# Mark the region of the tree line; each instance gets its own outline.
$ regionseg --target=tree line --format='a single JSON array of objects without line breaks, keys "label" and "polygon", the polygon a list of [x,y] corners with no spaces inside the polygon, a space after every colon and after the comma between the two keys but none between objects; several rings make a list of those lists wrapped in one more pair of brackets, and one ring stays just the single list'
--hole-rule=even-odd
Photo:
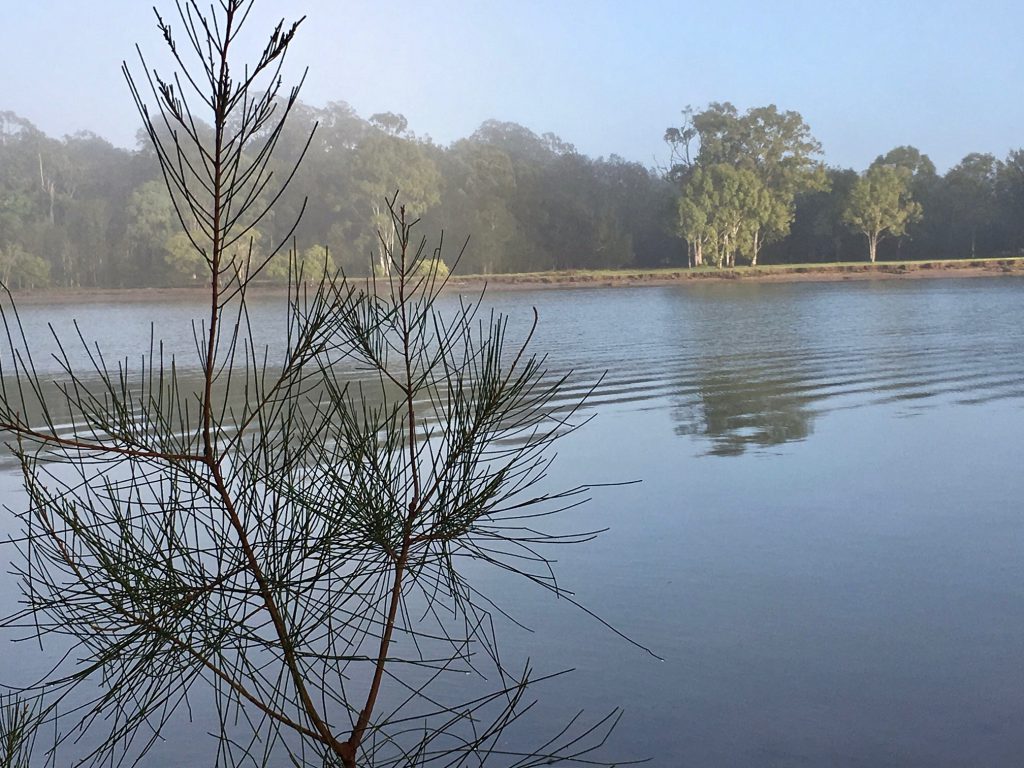
[{"label": "tree line", "polygon": [[685,241],[690,266],[780,263],[898,259],[914,260],[972,258],[1020,254],[1024,247],[1024,150],[1012,150],[1004,161],[990,154],[971,153],[942,176],[928,156],[912,146],[897,147],[880,156],[863,172],[826,166],[820,161],[821,147],[798,112],[778,110],[774,105],[741,112],[728,103],[712,103],[702,111],[684,110],[682,124],[666,130],[665,138],[672,150],[672,163],[666,175],[678,191],[678,231]]},{"label": "tree line", "polygon": [[[319,108],[297,103],[272,160],[273,171],[281,176],[299,156],[306,156],[287,191],[248,243],[235,244],[238,270],[266,245],[287,238],[296,214],[303,209],[303,224],[293,241],[306,270],[340,267],[357,276],[386,266],[378,231],[387,231],[386,199],[398,189],[409,214],[420,219],[426,236],[472,237],[459,268],[462,273],[486,274],[566,269],[631,268],[898,259],[978,258],[1024,251],[1024,150],[1012,150],[1005,159],[973,152],[943,175],[919,149],[904,145],[881,155],[863,172],[824,165],[821,146],[799,113],[768,106],[741,112],[727,102],[684,111],[681,124],[664,132],[672,154],[668,168],[654,169],[614,156],[592,159],[555,134],[540,135],[516,123],[488,120],[468,137],[443,146],[411,130],[404,116],[385,112],[364,119],[342,101]],[[139,149],[122,149],[87,131],[56,140],[12,112],[0,112],[0,280],[13,288],[188,285],[204,272],[180,224],[194,226],[165,188],[151,142],[140,134]],[[283,254],[271,261],[265,279],[285,280],[288,261]]]}]

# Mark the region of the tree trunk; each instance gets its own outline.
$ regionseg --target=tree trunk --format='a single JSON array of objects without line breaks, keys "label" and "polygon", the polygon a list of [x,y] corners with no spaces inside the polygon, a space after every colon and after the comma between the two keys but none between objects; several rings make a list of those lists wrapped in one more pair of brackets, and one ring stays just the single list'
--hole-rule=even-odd
[{"label": "tree trunk", "polygon": [[387,217],[382,213],[380,202],[371,203],[372,219],[376,231],[377,267],[378,275],[384,277],[391,277],[391,256],[394,240],[394,236]]},{"label": "tree trunk", "polygon": [[751,267],[755,267],[757,263],[758,254],[760,246],[759,235],[759,230],[754,232],[752,249],[752,253],[750,265]]},{"label": "tree trunk", "polygon": [[878,236],[877,234],[868,235],[869,253],[869,259],[871,263],[875,263],[877,254]]},{"label": "tree trunk", "polygon": [[41,152],[38,156],[41,187],[44,192],[48,195],[49,201],[49,222],[51,225],[55,223],[55,184],[52,179],[45,177]]}]

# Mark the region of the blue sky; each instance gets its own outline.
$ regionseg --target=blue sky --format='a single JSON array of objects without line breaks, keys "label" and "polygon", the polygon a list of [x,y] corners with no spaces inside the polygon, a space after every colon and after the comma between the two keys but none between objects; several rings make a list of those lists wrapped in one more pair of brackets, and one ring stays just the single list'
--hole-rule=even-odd
[{"label": "blue sky", "polygon": [[[302,99],[315,105],[344,99],[364,117],[379,111],[403,112],[416,132],[444,144],[469,134],[487,117],[518,122],[540,133],[552,131],[592,156],[615,154],[650,165],[665,164],[664,128],[677,122],[682,107],[729,100],[742,109],[771,103],[800,112],[823,145],[827,163],[862,169],[877,155],[897,145],[911,143],[930,155],[942,171],[973,150],[1002,156],[1024,144],[1024,3],[1005,1],[863,2],[603,0],[429,1],[257,0],[250,31],[267,30],[280,17],[308,16],[292,51],[293,75],[301,63],[311,69]],[[159,65],[162,46],[148,2],[135,0],[1,0],[0,108],[16,111],[53,136],[87,128],[122,146],[132,146],[139,122],[118,69],[123,57],[134,63],[135,42]],[[171,0],[156,0],[166,17],[174,13]]]}]

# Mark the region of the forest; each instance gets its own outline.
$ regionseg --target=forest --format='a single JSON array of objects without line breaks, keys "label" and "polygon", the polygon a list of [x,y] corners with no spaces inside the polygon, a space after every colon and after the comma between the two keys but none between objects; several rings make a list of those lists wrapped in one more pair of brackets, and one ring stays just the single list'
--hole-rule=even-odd
[{"label": "forest", "polygon": [[[401,114],[383,113],[364,119],[343,101],[319,108],[296,103],[273,157],[279,175],[305,155],[292,184],[250,243],[238,244],[239,270],[268,242],[292,241],[306,269],[342,268],[351,275],[368,275],[380,257],[377,230],[385,223],[386,199],[400,189],[403,204],[428,238],[444,232],[448,260],[471,238],[458,268],[463,275],[575,269],[603,269],[882,260],[957,259],[1017,255],[1024,252],[1024,149],[1011,150],[1005,158],[972,152],[942,175],[926,154],[909,145],[889,149],[864,170],[827,166],[822,148],[799,113],[770,106],[741,111],[727,101],[682,111],[680,124],[664,130],[670,159],[665,168],[649,168],[617,156],[589,158],[563,138],[509,122],[486,121],[471,135],[444,147],[414,132]],[[140,131],[136,150],[121,149],[88,131],[54,139],[17,114],[0,111],[0,280],[13,289],[176,286],[198,283],[202,271],[162,180],[150,137]],[[262,279],[285,280],[288,259],[273,257]],[[301,210],[303,224],[288,237]]]}]

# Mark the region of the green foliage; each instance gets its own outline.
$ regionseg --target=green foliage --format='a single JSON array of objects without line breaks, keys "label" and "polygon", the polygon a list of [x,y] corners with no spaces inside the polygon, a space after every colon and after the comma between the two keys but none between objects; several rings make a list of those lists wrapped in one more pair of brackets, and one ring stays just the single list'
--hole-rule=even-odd
[{"label": "green foliage", "polygon": [[[614,156],[594,159],[581,154],[569,141],[510,122],[487,120],[470,136],[443,147],[415,134],[403,115],[387,112],[365,119],[340,100],[318,108],[296,102],[269,165],[276,179],[291,171],[290,162],[304,154],[308,158],[258,229],[264,243],[291,241],[291,229],[301,210],[304,226],[296,235],[299,252],[318,244],[328,246],[334,262],[352,276],[384,271],[377,228],[388,229],[383,199],[401,189],[409,214],[422,219],[422,229],[436,238],[442,221],[450,232],[473,241],[462,267],[468,272],[486,274],[569,268],[609,268],[679,264],[688,248],[693,261],[703,244],[681,241],[690,224],[680,218],[679,198],[694,170],[723,164],[755,174],[764,190],[744,216],[742,242],[733,245],[728,260],[791,262],[851,257],[852,242],[842,216],[847,190],[828,191],[830,180],[850,169],[826,169],[817,161],[821,148],[799,113],[770,105],[741,111],[728,102],[712,103],[701,111],[685,110],[683,123],[664,132],[672,151],[671,165],[664,174]],[[144,145],[134,151],[121,150],[86,132],[54,140],[14,113],[0,113],[0,248],[17,247],[46,261],[52,286],[190,285],[196,270],[167,239],[180,224],[159,174],[156,154]],[[874,163],[907,169],[911,196],[926,214],[907,224],[904,235],[878,241],[883,258],[959,258],[1024,252],[1024,218],[1017,190],[1015,153],[972,170],[977,154],[941,176],[928,156],[909,144],[882,153]],[[211,126],[197,115],[195,129],[208,145],[213,138]],[[286,258],[271,264],[272,280],[284,280]],[[186,148],[181,162],[198,163],[201,156]]]},{"label": "green foliage", "polygon": [[[389,230],[382,200],[400,189],[409,213],[423,219],[423,228],[436,237],[441,221],[461,238],[473,238],[463,269],[480,274],[567,267],[604,267],[670,263],[680,250],[673,232],[674,204],[661,176],[642,166],[615,158],[592,160],[555,135],[540,136],[514,123],[485,122],[472,136],[444,148],[416,136],[400,114],[382,113],[365,120],[341,101],[320,108],[294,103],[291,124],[283,130],[269,167],[277,178],[291,171],[289,163],[305,152],[308,158],[259,228],[264,243],[290,241],[292,225],[301,210],[304,224],[296,243],[300,252],[318,243],[328,246],[335,262],[353,276],[384,269],[376,229]],[[0,246],[12,241],[48,260],[55,285],[188,285],[196,271],[179,246],[166,242],[180,222],[159,174],[156,155],[144,146],[133,152],[116,149],[87,134],[53,141],[16,116],[8,114],[0,157]],[[213,136],[211,127],[197,114],[195,129],[208,146]],[[192,149],[183,148],[182,162],[194,165],[202,161]],[[286,271],[283,260],[273,271],[278,280]],[[182,211],[191,229],[197,225],[189,211]],[[40,154],[46,185],[40,183]]]},{"label": "green foliage", "polygon": [[0,283],[15,289],[37,289],[47,287],[50,283],[50,265],[43,259],[22,249],[20,245],[15,244],[5,249],[0,249]]},{"label": "green foliage", "polygon": [[41,713],[35,704],[25,701],[17,695],[5,694],[0,699],[0,767],[5,768],[31,768],[37,734],[41,724]]},{"label": "green foliage", "polygon": [[472,233],[473,246],[462,266],[465,272],[477,274],[493,273],[502,262],[507,262],[514,242],[519,235],[519,223],[508,203],[516,197],[517,180],[515,167],[509,154],[497,146],[464,140],[453,144],[445,158],[445,175],[448,180],[444,206],[445,219],[454,223],[460,231]]},{"label": "green foliage", "polygon": [[979,232],[984,233],[992,228],[997,212],[997,185],[998,163],[992,154],[973,153],[968,155],[946,174],[946,186],[951,200],[949,224],[957,236],[954,241],[963,244],[963,253],[973,258],[977,256]]},{"label": "green foliage", "polygon": [[173,284],[191,284],[198,280],[199,276],[206,271],[206,262],[202,254],[196,251],[189,233],[177,232],[164,240],[162,250],[165,272],[168,276],[167,281]]},{"label": "green foliage", "polygon": [[1024,149],[1019,149],[1010,153],[1006,160],[998,164],[996,172],[996,213],[994,218],[997,223],[999,241],[1013,243],[1020,252],[1024,252]]},{"label": "green foliage", "polygon": [[431,277],[432,278],[443,279],[449,276],[450,268],[441,256],[435,256],[431,258],[424,258],[418,261],[412,274],[416,277],[421,278]]},{"label": "green foliage", "polygon": [[752,246],[761,231],[770,226],[779,226],[782,220],[788,223],[789,210],[763,184],[754,172],[727,164],[717,164],[707,167],[697,167],[684,186],[679,202],[680,232],[691,243],[695,244],[699,265],[707,254],[716,267],[734,266],[736,254],[746,254],[753,264],[757,256]]},{"label": "green foliage", "polygon": [[870,262],[876,261],[878,241],[885,236],[897,237],[904,234],[909,223],[920,219],[922,212],[920,205],[913,201],[909,187],[910,174],[905,168],[886,165],[874,165],[853,185],[843,216],[844,221],[851,227],[865,235],[868,242]]},{"label": "green foliage", "polygon": [[262,275],[272,281],[282,283],[295,282],[316,283],[331,275],[335,274],[337,270],[329,250],[323,246],[311,246],[298,254],[282,251],[269,261]]},{"label": "green foliage", "polygon": [[826,171],[829,178],[828,190],[816,190],[797,195],[794,206],[794,216],[790,237],[766,247],[765,254],[768,261],[777,263],[839,261],[852,261],[860,256],[861,246],[841,217],[851,190],[859,176],[854,170],[830,168]]},{"label": "green foliage", "polygon": [[353,246],[355,252],[364,254],[371,250],[375,252],[374,269],[379,274],[389,274],[391,265],[386,256],[388,249],[393,248],[394,242],[386,242],[392,235],[387,208],[383,203],[400,190],[410,216],[418,218],[428,209],[440,202],[442,180],[436,165],[424,145],[403,139],[383,131],[372,131],[358,146],[353,157],[350,171],[353,183],[353,207],[369,225],[355,236]]},{"label": "green foliage", "polygon": [[[814,158],[822,150],[798,112],[780,112],[774,105],[752,109],[741,116],[732,103],[711,103],[706,110],[698,113],[686,109],[684,127],[667,129],[666,138],[672,147],[676,163],[669,174],[682,184],[681,197],[698,196],[680,210],[681,230],[700,262],[705,242],[690,239],[685,233],[701,215],[692,209],[708,209],[715,198],[729,210],[718,217],[728,219],[728,223],[709,225],[714,231],[715,263],[720,266],[733,264],[736,252],[746,255],[752,265],[756,265],[759,253],[764,244],[787,236],[794,213],[794,201],[798,194],[827,188],[828,180],[823,168]],[[699,141],[699,149],[694,158],[691,147],[693,141]],[[702,170],[710,176],[691,183]],[[730,175],[726,168],[732,168],[737,175]]]},{"label": "green foliage", "polygon": [[882,155],[878,156],[872,165],[886,165],[905,169],[914,180],[931,180],[936,178],[936,169],[934,164],[928,156],[922,153],[915,147],[907,145],[897,147]]}]

